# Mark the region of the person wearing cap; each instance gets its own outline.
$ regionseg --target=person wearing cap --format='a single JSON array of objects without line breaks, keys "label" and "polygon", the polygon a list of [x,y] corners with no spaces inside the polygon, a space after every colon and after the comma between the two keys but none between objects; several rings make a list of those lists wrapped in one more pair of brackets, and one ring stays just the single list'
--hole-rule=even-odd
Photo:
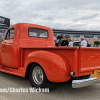
[{"label": "person wearing cap", "polygon": [[64,36],[65,37],[61,38],[62,42],[61,41],[61,46],[66,46],[67,47],[68,46],[68,42],[66,37]]},{"label": "person wearing cap", "polygon": [[79,46],[83,47],[87,47],[87,43],[85,39],[83,38],[85,37],[81,37],[81,43],[79,43]]},{"label": "person wearing cap", "polygon": [[73,43],[69,37],[68,39],[68,43],[69,41],[68,47],[73,47]]}]

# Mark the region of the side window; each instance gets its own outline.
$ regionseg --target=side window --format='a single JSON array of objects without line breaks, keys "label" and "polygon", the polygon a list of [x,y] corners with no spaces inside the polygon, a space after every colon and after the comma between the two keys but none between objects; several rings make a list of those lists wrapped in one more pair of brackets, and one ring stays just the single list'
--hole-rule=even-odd
[{"label": "side window", "polygon": [[32,37],[37,37],[44,38],[48,38],[48,31],[46,30],[33,28],[29,28],[28,33],[29,36]]},{"label": "side window", "polygon": [[14,35],[14,28],[10,29],[9,29],[6,35],[6,36],[5,40],[12,39],[13,39]]}]

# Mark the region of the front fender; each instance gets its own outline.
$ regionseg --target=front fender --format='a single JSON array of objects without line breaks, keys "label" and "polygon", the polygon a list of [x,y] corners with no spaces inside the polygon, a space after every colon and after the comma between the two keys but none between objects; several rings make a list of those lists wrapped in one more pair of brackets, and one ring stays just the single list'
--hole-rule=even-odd
[{"label": "front fender", "polygon": [[27,67],[31,62],[35,62],[39,64],[43,69],[46,75],[48,80],[52,82],[64,82],[70,79],[70,74],[69,76],[70,70],[70,66],[68,61],[64,56],[54,53],[46,51],[36,51],[31,53],[30,53],[26,59],[24,67],[25,69],[25,73],[27,68]]}]

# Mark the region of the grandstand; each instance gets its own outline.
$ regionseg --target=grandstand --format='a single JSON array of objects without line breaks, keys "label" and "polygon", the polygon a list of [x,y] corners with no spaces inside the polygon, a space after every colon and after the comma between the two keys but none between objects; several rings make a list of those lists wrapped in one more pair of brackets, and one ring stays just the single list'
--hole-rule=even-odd
[{"label": "grandstand", "polygon": [[0,16],[0,41],[2,41],[3,40],[6,33],[5,33],[7,29],[10,25],[10,20],[11,19],[7,18]]}]

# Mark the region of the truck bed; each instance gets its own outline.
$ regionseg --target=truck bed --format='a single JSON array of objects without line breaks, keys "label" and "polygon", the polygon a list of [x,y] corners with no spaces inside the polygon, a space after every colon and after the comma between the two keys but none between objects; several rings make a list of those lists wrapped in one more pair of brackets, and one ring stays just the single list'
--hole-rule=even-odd
[{"label": "truck bed", "polygon": [[78,47],[46,47],[42,48],[38,47],[40,48],[22,48],[22,52],[23,52],[21,60],[23,61],[22,65],[23,67],[26,59],[26,57],[31,53],[29,52],[40,51],[46,51],[59,55],[67,61],[65,62],[68,62],[70,66],[70,71],[72,72],[76,72],[76,77],[86,75],[93,74],[94,69],[95,70],[99,70],[100,68],[100,48],[84,47],[76,48]]}]

